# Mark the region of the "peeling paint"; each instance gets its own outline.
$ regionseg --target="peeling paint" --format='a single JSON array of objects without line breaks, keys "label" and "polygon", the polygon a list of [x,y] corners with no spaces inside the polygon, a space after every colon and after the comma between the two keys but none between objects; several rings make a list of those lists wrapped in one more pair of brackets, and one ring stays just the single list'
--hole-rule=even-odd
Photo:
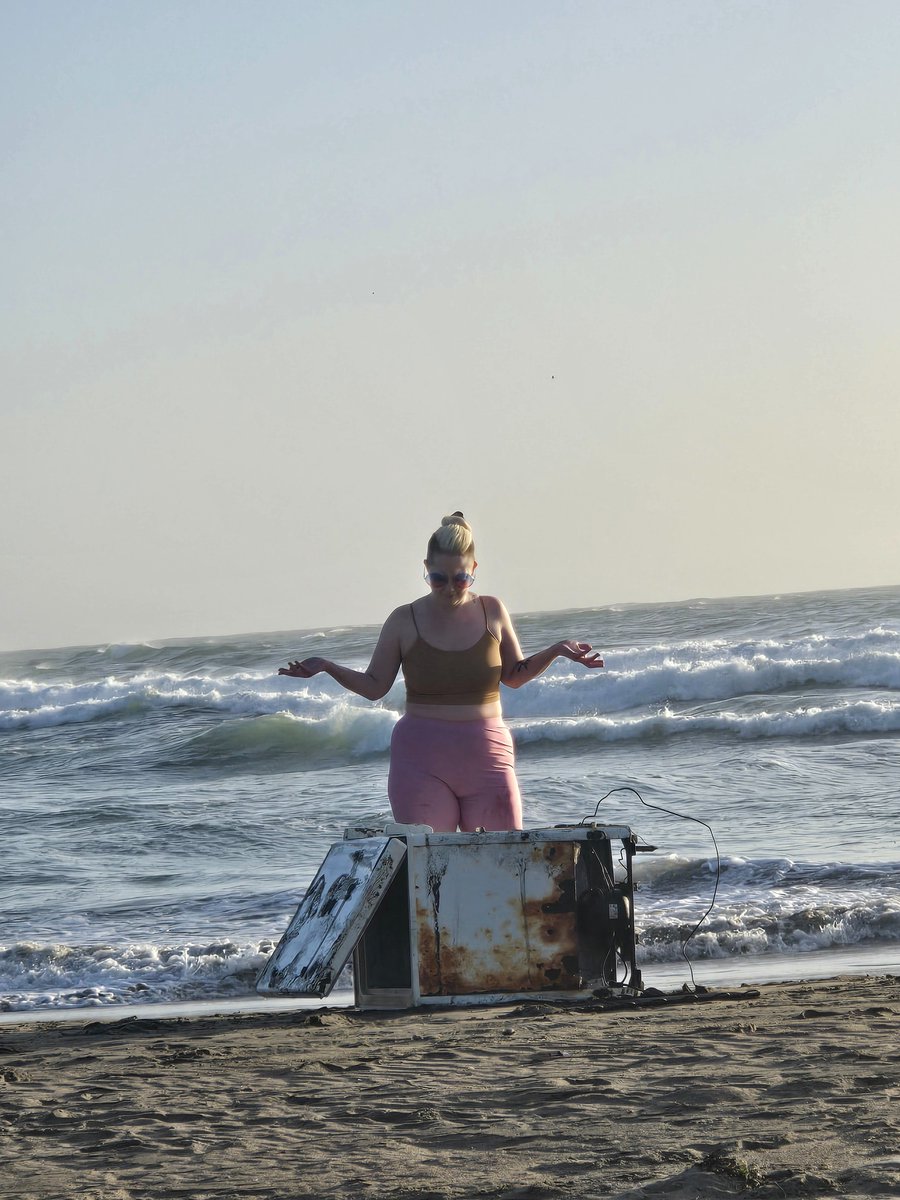
[{"label": "peeling paint", "polygon": [[257,991],[266,994],[325,996],[330,991],[406,854],[406,845],[397,838],[375,837],[334,844],[302,900],[288,928],[257,980]]}]

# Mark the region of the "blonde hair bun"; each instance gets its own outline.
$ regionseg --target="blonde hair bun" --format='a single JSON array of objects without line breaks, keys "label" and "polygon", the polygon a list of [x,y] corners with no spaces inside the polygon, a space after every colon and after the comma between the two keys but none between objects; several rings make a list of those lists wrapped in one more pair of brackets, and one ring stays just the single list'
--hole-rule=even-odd
[{"label": "blonde hair bun", "polygon": [[474,557],[474,541],[472,529],[461,511],[457,511],[450,515],[443,517],[440,528],[434,532],[429,540],[425,559],[430,562],[438,552],[462,556],[470,555]]},{"label": "blonde hair bun", "polygon": [[464,514],[459,510],[448,516],[443,517],[441,525],[443,527],[454,525],[460,526],[471,533],[471,527],[465,519]]}]

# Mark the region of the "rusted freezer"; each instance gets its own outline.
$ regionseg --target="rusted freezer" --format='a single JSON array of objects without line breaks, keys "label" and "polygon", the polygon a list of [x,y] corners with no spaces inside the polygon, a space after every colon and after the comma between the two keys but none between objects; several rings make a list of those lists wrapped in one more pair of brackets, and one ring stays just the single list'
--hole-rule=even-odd
[{"label": "rusted freezer", "polygon": [[263,994],[319,996],[327,995],[352,952],[356,1004],[362,1009],[490,1003],[521,998],[583,998],[602,987],[642,986],[635,962],[632,861],[638,842],[628,827],[590,824],[496,833],[437,834],[422,826],[389,825],[382,831],[348,830],[344,841],[333,846],[257,983]]}]

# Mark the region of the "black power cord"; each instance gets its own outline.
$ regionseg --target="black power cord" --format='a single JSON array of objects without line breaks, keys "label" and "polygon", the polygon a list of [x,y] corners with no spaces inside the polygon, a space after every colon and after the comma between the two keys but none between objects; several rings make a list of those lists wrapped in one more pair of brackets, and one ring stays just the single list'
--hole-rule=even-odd
[{"label": "black power cord", "polygon": [[692,821],[705,827],[709,833],[714,847],[716,860],[716,871],[713,892],[709,905],[696,924],[682,941],[680,947],[682,955],[689,968],[692,988],[697,989],[691,962],[686,953],[686,947],[713,910],[715,905],[721,872],[721,864],[719,850],[713,829],[709,824],[701,819],[646,801],[636,789],[630,786],[621,786],[612,789],[598,800],[594,811],[590,818],[584,817],[579,824],[584,825],[587,820],[595,818],[603,801],[615,793],[628,792],[636,796],[644,806],[660,811],[678,818]]}]

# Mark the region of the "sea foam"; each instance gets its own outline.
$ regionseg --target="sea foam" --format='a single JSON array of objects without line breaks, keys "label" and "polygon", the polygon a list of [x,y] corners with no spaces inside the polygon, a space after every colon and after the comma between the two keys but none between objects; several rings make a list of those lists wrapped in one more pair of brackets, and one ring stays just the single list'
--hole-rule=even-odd
[{"label": "sea foam", "polygon": [[[695,928],[686,950],[692,960],[775,953],[798,955],[814,951],[900,942],[900,863],[802,863],[786,858],[752,859],[728,855],[721,858],[717,902],[711,914],[696,928],[710,901],[718,867],[714,858],[689,858],[673,855],[641,858],[636,867],[636,922],[639,963],[669,963],[681,960],[684,941]],[[280,914],[270,937],[222,937],[211,940],[115,943],[107,940],[70,944],[22,941],[0,949],[0,1011],[25,1011],[59,1008],[85,1008],[139,1002],[184,1001],[252,995],[256,976],[267,959],[289,916]],[[300,896],[257,897],[262,907],[270,907],[274,898],[292,908]],[[212,900],[219,922],[227,923],[221,904]],[[241,899],[245,912],[257,906],[252,896]],[[352,983],[348,968],[339,981],[342,987]]]},{"label": "sea foam", "polygon": [[258,972],[275,946],[273,941],[262,941],[255,944],[238,944],[227,940],[209,943],[111,945],[106,943],[75,946],[23,942],[0,949],[0,1011],[25,1011],[52,1008],[75,1008],[148,1001],[195,1000],[213,996],[250,994]]}]

